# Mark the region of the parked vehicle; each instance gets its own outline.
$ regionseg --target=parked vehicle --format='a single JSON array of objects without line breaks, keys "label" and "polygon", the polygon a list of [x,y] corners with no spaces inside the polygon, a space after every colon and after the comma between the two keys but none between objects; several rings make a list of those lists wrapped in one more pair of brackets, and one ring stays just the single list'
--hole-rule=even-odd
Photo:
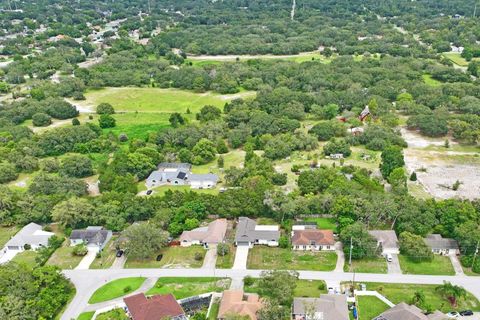
[{"label": "parked vehicle", "polygon": [[146,195],[151,195],[153,191],[154,190],[147,190],[146,193]]},{"label": "parked vehicle", "polygon": [[121,257],[124,253],[124,251],[122,250],[117,250],[116,255],[116,257]]},{"label": "parked vehicle", "polygon": [[460,317],[460,314],[458,312],[454,311],[450,312],[445,315],[450,319],[455,319]]},{"label": "parked vehicle", "polygon": [[392,255],[388,253],[387,255],[386,253],[386,258],[387,262],[392,262],[393,260],[393,256]]},{"label": "parked vehicle", "polygon": [[461,311],[459,314],[462,316],[473,316],[474,314],[472,310],[463,310],[465,311]]}]

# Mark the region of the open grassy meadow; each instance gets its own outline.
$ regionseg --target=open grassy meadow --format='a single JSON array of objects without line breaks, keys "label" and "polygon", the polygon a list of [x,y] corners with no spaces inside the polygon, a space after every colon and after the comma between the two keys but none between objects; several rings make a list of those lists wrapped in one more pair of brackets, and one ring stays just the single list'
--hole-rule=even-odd
[{"label": "open grassy meadow", "polygon": [[176,299],[181,299],[209,292],[221,292],[229,288],[231,280],[227,278],[216,278],[210,277],[198,278],[167,277],[158,279],[154,287],[147,292],[148,295],[161,294],[166,294],[170,293],[174,295]]},{"label": "open grassy meadow", "polygon": [[137,138],[144,139],[151,133],[157,132],[170,126],[168,113],[118,113],[112,116],[116,119],[116,126],[112,128],[103,129],[104,133],[112,132],[116,136],[122,133],[125,133],[129,139]]}]

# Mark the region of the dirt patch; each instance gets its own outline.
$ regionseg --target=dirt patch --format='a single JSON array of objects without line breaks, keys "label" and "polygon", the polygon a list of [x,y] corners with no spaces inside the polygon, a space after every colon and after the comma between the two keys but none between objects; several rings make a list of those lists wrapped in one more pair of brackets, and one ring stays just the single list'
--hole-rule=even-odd
[{"label": "dirt patch", "polygon": [[436,138],[432,138],[423,136],[417,131],[408,130],[405,128],[401,128],[401,134],[404,139],[408,144],[408,148],[425,148],[431,146],[444,146],[446,139],[450,139],[449,140],[450,145],[458,144],[450,137]]}]

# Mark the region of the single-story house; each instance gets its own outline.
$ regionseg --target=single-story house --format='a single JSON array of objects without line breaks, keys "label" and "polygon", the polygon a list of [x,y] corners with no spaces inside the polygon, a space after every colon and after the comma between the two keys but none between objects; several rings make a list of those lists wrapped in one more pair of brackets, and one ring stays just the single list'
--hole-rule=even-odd
[{"label": "single-story house", "polygon": [[147,298],[144,293],[140,293],[125,298],[123,299],[127,308],[127,313],[132,320],[162,320],[166,319],[173,320],[187,320],[185,313],[172,294],[158,295],[154,295]]},{"label": "single-story house", "polygon": [[70,237],[70,245],[73,246],[80,244],[85,244],[88,248],[95,249],[101,252],[112,236],[112,231],[107,230],[100,226],[90,226],[83,230],[73,230]]},{"label": "single-story house", "polygon": [[292,231],[292,244],[293,250],[312,250],[316,251],[327,250],[335,250],[335,242],[333,232],[332,230],[326,230],[308,229],[306,230],[300,230]]},{"label": "single-story house", "polygon": [[368,232],[377,240],[377,247],[380,247],[382,251],[382,255],[391,254],[399,254],[399,244],[397,236],[394,230],[372,230]]},{"label": "single-story house", "polygon": [[48,246],[48,241],[50,237],[55,233],[43,231],[41,226],[37,224],[32,222],[25,226],[17,233],[6,243],[4,248],[5,252],[8,251],[16,251],[20,252],[25,250],[25,246],[30,246],[31,250],[36,250]]},{"label": "single-story house", "polygon": [[422,313],[421,309],[413,305],[409,305],[403,302],[402,302],[384,312],[378,316],[373,319],[376,320],[407,320],[405,319],[412,320],[443,320],[447,319],[446,315],[440,312],[441,311],[436,311],[430,314],[426,315]]},{"label": "single-story house", "polygon": [[460,254],[458,243],[456,240],[449,238],[444,238],[439,234],[429,234],[424,240],[427,245],[431,248],[434,254],[449,255],[456,255]]},{"label": "single-story house", "polygon": [[180,242],[181,246],[187,247],[193,245],[209,245],[216,244],[224,242],[227,229],[227,219],[218,219],[208,224],[208,226],[204,227],[197,228],[190,231],[185,231],[181,234],[180,238]]},{"label": "single-story house", "polygon": [[243,290],[227,290],[223,292],[223,293],[219,308],[218,316],[217,319],[222,320],[227,316],[232,314],[249,317],[252,320],[257,320],[257,312],[262,308],[262,304],[257,294],[244,294]]},{"label": "single-story house", "polygon": [[321,294],[319,298],[295,298],[293,303],[292,316],[292,320],[315,320],[319,319],[326,320],[349,320],[349,314],[346,295]]},{"label": "single-story house", "polygon": [[248,245],[249,247],[253,247],[253,245],[267,245],[273,247],[279,246],[278,240],[279,242],[280,234],[279,227],[276,225],[259,225],[253,220],[246,217],[240,217],[237,225],[235,239],[235,245]]},{"label": "single-story house", "polygon": [[292,225],[292,231],[300,230],[313,229],[317,229],[317,223],[315,222],[309,222],[304,221],[300,222],[297,222]]},{"label": "single-story house", "polygon": [[218,176],[210,173],[206,174],[193,174],[191,171],[191,164],[185,163],[161,163],[157,166],[157,170],[153,171],[146,180],[146,186],[149,188],[165,185],[190,185],[194,189],[205,189],[214,187],[218,181]]}]

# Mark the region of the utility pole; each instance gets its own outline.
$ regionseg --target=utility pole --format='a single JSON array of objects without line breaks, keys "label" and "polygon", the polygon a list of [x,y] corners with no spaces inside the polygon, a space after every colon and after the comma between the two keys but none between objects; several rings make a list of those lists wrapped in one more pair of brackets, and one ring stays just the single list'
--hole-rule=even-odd
[{"label": "utility pole", "polygon": [[473,18],[477,17],[476,16],[477,3],[475,2],[474,10],[473,14]]},{"label": "utility pole", "polygon": [[352,257],[353,241],[351,236],[350,241],[350,245],[349,260],[349,266],[351,266],[352,262]]},{"label": "utility pole", "polygon": [[478,241],[477,242],[476,247],[474,255],[472,262],[472,266],[471,267],[473,268],[478,252],[479,248],[480,240]]}]

